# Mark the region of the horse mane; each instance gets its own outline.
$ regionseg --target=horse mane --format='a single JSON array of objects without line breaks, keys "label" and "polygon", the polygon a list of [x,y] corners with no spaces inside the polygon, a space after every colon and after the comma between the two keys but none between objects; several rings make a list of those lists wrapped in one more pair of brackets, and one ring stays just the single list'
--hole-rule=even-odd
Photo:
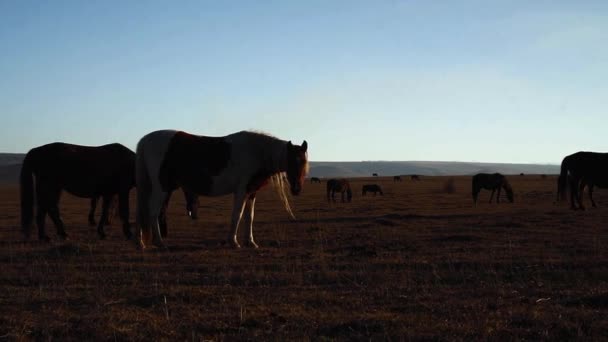
[{"label": "horse mane", "polygon": [[[285,181],[286,177],[286,172],[279,172],[274,174],[270,178],[271,182],[279,197],[283,203],[286,210],[291,218],[295,220],[296,218],[291,208],[289,192],[286,188],[288,188],[287,182]],[[254,136],[259,139],[273,145],[279,145],[284,148],[288,142],[280,139],[266,132],[254,130],[247,130],[238,132],[247,135]],[[309,168],[309,164],[307,160],[303,177],[308,173]],[[270,153],[277,153],[273,151]]]}]

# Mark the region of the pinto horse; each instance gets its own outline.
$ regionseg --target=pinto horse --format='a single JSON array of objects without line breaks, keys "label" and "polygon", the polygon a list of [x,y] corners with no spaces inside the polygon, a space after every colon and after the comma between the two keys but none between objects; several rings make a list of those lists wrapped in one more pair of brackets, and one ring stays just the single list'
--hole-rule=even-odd
[{"label": "pinto horse", "polygon": [[492,203],[495,191],[497,190],[497,203],[499,203],[501,189],[505,188],[504,189],[507,195],[508,200],[512,203],[514,201],[512,188],[505,176],[499,173],[490,174],[484,173],[480,173],[472,177],[472,194],[475,206],[476,205],[479,192],[483,187],[483,189],[492,190],[492,191],[489,203]]},{"label": "pinto horse", "polygon": [[249,246],[258,247],[253,238],[253,222],[256,193],[261,187],[272,181],[288,213],[293,217],[286,191],[285,174],[292,195],[299,195],[308,169],[307,141],[303,142],[301,146],[267,135],[255,132],[243,131],[220,137],[201,136],[173,130],[160,130],[148,134],[141,138],[137,146],[136,175],[137,185],[137,214],[138,224],[135,233],[135,242],[139,248],[144,248],[152,230],[152,244],[160,248],[166,248],[162,239],[167,233],[165,210],[171,194],[178,186],[195,195],[216,196],[232,194],[234,199],[229,240],[231,244],[238,248],[237,231],[244,209],[249,226]]},{"label": "pinto horse", "polygon": [[105,239],[104,225],[108,220],[110,203],[113,196],[118,195],[119,212],[123,225],[123,232],[128,239],[131,235],[129,221],[129,191],[135,184],[135,154],[125,146],[115,143],[97,147],[85,146],[62,143],[52,143],[31,149],[24,158],[20,175],[21,209],[21,226],[25,238],[29,238],[34,212],[34,196],[36,201],[37,208],[36,223],[38,227],[38,236],[41,241],[50,241],[45,232],[45,220],[47,213],[56,227],[58,236],[63,239],[68,238],[60,214],[58,205],[62,189],[78,197],[91,198],[102,197],[103,201],[101,218],[97,228],[100,239]]},{"label": "pinto horse", "polygon": [[[584,152],[577,152],[564,158],[562,162],[558,182],[557,197],[558,201],[565,196],[567,187],[570,186],[570,200],[572,209],[584,209],[582,198],[583,190],[585,186],[589,186],[589,191],[592,204],[595,206],[592,196],[593,186],[604,188],[608,187],[608,153]],[[579,206],[575,206],[577,201]]]},{"label": "pinto horse", "polygon": [[349,182],[345,179],[331,179],[327,181],[327,199],[329,203],[332,199],[335,203],[335,192],[341,192],[341,198],[342,202],[345,202],[345,194],[346,192],[347,201],[350,202],[352,201],[352,191]]}]

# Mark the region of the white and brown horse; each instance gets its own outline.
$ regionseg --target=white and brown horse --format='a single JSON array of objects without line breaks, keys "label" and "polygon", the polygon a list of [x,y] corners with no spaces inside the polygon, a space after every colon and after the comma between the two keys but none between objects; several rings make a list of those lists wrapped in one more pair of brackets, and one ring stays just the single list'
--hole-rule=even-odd
[{"label": "white and brown horse", "polygon": [[256,192],[269,181],[273,182],[289,214],[293,217],[285,189],[284,175],[288,181],[291,193],[297,196],[300,192],[308,169],[307,144],[305,140],[301,146],[260,133],[244,131],[221,137],[198,136],[181,131],[169,130],[159,130],[146,135],[138,142],[136,163],[137,199],[137,216],[138,224],[135,233],[135,242],[142,249],[152,230],[152,243],[158,247],[165,248],[161,237],[166,236],[167,225],[164,212],[172,191],[180,187],[191,193],[206,196],[217,196],[233,194],[234,200],[228,241],[236,247],[240,247],[237,238],[238,228],[244,209],[249,226],[249,245],[257,247],[253,237],[253,226],[254,208]]}]

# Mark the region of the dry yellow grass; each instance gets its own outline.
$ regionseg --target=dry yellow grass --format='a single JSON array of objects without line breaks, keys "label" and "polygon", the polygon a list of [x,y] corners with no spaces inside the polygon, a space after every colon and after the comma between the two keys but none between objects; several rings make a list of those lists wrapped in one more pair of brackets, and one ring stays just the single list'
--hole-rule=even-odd
[{"label": "dry yellow grass", "polygon": [[[108,340],[226,340],[243,339],[286,340],[299,339],[360,340],[447,339],[451,340],[492,339],[607,339],[608,331],[608,197],[600,190],[595,193],[600,208],[583,212],[570,211],[566,203],[555,205],[555,177],[510,176],[517,202],[488,205],[489,192],[482,191],[479,204],[473,209],[470,193],[470,177],[454,177],[454,193],[442,192],[446,177],[425,177],[419,182],[393,182],[391,178],[353,179],[354,202],[327,204],[324,184],[307,184],[301,197],[292,199],[298,221],[291,222],[272,189],[266,189],[258,196],[254,234],[261,249],[231,249],[221,244],[228,231],[231,197],[201,198],[200,219],[194,223],[186,217],[182,195],[176,192],[169,209],[169,251],[146,250],[143,254],[123,239],[117,219],[108,229],[108,240],[98,241],[95,229],[87,226],[88,201],[63,194],[61,207],[70,241],[61,243],[55,237],[51,243],[22,242],[19,232],[18,187],[5,185],[0,192],[0,337],[9,339]],[[381,185],[385,196],[361,196],[360,185],[372,181]],[[48,236],[54,237],[54,228],[47,219]]]}]

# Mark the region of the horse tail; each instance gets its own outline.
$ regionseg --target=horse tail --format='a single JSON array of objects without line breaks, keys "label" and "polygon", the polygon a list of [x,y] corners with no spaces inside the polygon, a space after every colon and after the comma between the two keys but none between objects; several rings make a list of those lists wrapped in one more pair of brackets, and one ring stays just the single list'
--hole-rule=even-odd
[{"label": "horse tail", "polygon": [[561,164],[560,174],[558,178],[557,199],[558,203],[561,200],[565,199],[567,189],[568,181],[567,183],[568,175],[568,170],[569,158],[568,156],[563,159],[563,160]]},{"label": "horse tail", "polygon": [[20,174],[20,187],[21,221],[22,230],[25,236],[28,237],[30,232],[34,214],[34,189],[33,174],[34,170],[33,159],[34,157],[31,149],[26,155],[23,161]]},{"label": "horse tail", "polygon": [[147,168],[145,157],[144,145],[141,139],[137,146],[136,153],[136,159],[135,174],[136,180],[137,200],[136,233],[134,237],[136,241],[141,240],[146,242],[150,240],[149,201],[151,189],[151,180]]}]

